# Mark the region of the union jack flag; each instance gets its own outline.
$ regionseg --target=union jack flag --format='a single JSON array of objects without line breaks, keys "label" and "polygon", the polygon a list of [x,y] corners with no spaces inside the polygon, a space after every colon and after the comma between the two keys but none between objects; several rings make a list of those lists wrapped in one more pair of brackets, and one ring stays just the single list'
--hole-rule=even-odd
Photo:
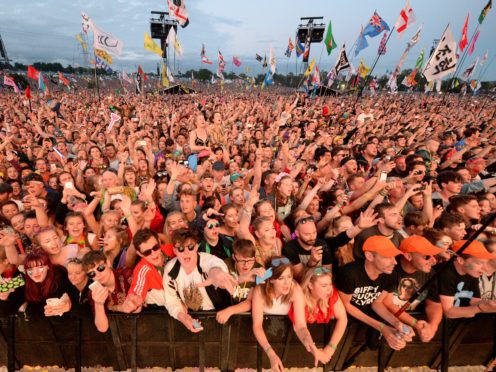
[{"label": "union jack flag", "polygon": [[387,32],[385,32],[382,38],[379,46],[378,53],[380,55],[385,55],[387,51],[386,43],[387,41],[388,36]]},{"label": "union jack flag", "polygon": [[363,31],[363,35],[365,36],[374,37],[378,35],[383,31],[385,30],[389,31],[390,29],[387,23],[379,16],[377,12],[374,12],[374,13],[369,22]]}]

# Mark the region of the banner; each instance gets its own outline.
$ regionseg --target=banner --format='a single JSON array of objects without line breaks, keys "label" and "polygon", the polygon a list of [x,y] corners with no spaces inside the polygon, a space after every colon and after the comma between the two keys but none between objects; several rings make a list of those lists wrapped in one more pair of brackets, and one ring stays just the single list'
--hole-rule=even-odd
[{"label": "banner", "polygon": [[94,49],[99,49],[118,56],[122,55],[123,41],[104,31],[99,28],[90,20],[91,28],[93,32],[94,40],[93,45]]},{"label": "banner", "polygon": [[109,65],[111,65],[113,61],[112,57],[106,52],[102,50],[96,49],[94,51],[96,56],[101,57],[99,58],[103,60]]},{"label": "banner", "polygon": [[147,32],[144,32],[144,49],[152,52],[156,54],[160,57],[162,57],[163,56],[163,52],[159,45],[156,44],[156,43]]},{"label": "banner", "polygon": [[456,53],[456,42],[453,36],[450,26],[448,25],[442,37],[435,50],[429,59],[423,72],[424,75],[428,81],[441,79],[445,76],[455,71],[458,59]]},{"label": "banner", "polygon": [[184,0],[167,0],[167,2],[169,10],[169,16],[174,19],[177,20],[180,25],[184,28],[188,26],[189,22],[188,14],[187,10],[185,6]]}]

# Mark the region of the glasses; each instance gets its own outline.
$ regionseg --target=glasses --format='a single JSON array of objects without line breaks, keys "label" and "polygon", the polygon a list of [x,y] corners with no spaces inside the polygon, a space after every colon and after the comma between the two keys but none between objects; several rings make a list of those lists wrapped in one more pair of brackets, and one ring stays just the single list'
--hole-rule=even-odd
[{"label": "glasses", "polygon": [[307,223],[308,222],[313,222],[315,221],[313,217],[311,216],[307,216],[309,217],[304,217],[300,219],[296,222],[295,227],[299,225],[299,224],[303,224],[302,225]]},{"label": "glasses", "polygon": [[146,257],[150,256],[152,252],[155,252],[159,250],[160,248],[159,244],[156,244],[151,248],[145,251],[142,251],[141,254]]},{"label": "glasses", "polygon": [[331,272],[331,270],[325,267],[318,267],[314,269],[314,274],[317,276],[328,274],[332,273]]},{"label": "glasses", "polygon": [[241,265],[246,265],[251,264],[256,261],[254,257],[249,259],[237,259],[234,255],[233,257],[234,261],[240,264]]},{"label": "glasses", "polygon": [[30,276],[34,275],[36,273],[43,273],[46,269],[48,267],[44,266],[40,266],[36,267],[30,268],[26,270],[27,274]]},{"label": "glasses", "polygon": [[276,267],[280,266],[281,265],[288,265],[290,262],[288,258],[284,257],[282,258],[276,258],[271,260],[271,266]]},{"label": "glasses", "polygon": [[210,223],[205,226],[209,229],[212,229],[216,227],[218,227],[221,225],[217,222],[215,223]]},{"label": "glasses", "polygon": [[174,248],[180,253],[183,253],[186,249],[187,248],[190,252],[194,250],[195,248],[195,244],[190,244],[187,246],[178,246]]},{"label": "glasses", "polygon": [[[105,263],[101,263],[96,269],[97,271],[101,273],[102,272],[106,269],[106,267]],[[96,272],[95,271],[91,271],[87,273],[88,278],[92,279],[96,276]]]},{"label": "glasses", "polygon": [[425,255],[421,257],[425,260],[429,260],[433,258],[433,256],[431,255]]}]

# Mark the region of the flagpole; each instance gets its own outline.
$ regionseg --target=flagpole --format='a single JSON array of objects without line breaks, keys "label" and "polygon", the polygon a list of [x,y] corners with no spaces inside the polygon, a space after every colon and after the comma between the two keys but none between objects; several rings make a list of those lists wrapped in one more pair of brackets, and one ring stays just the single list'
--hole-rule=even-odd
[{"label": "flagpole", "polygon": [[[376,58],[371,68],[371,69],[364,79],[364,84],[360,89],[357,95],[357,98],[353,107],[355,106],[362,94],[372,73],[373,72],[376,65],[382,54],[378,53]],[[389,40],[395,29],[395,26],[393,26],[384,45],[384,49],[386,47]]]},{"label": "flagpole", "polygon": [[94,71],[95,83],[97,91],[98,99],[100,102],[100,96],[99,85],[97,75],[97,65],[96,54],[94,49],[93,47],[94,57],[94,63],[95,61],[94,67]]},{"label": "flagpole", "polygon": [[481,80],[482,78],[482,76],[484,76],[488,69],[490,65],[491,65],[495,58],[495,56],[493,56],[491,60],[487,63],[487,65],[482,68],[480,73],[479,74],[478,80]]},{"label": "flagpole", "polygon": [[[476,34],[480,29],[480,25],[478,25],[474,31],[469,42],[466,47],[460,60],[456,67],[452,77],[449,79],[455,79],[459,76],[458,75],[461,70],[462,66],[465,61],[466,57],[471,46],[473,40]],[[448,93],[450,89],[448,86]]]}]

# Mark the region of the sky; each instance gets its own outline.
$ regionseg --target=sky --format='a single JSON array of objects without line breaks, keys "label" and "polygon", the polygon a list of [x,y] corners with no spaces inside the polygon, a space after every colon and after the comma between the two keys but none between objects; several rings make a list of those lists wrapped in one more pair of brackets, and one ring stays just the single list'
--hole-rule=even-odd
[{"label": "sky", "polygon": [[[289,60],[284,54],[290,37],[294,38],[301,17],[312,16],[324,16],[323,23],[327,24],[331,20],[335,40],[338,45],[345,44],[347,52],[356,41],[361,25],[365,26],[375,9],[392,29],[404,4],[404,0],[315,0],[311,1],[293,0],[186,0],[190,23],[187,27],[178,29],[178,37],[184,49],[184,56],[170,59],[170,66],[175,72],[203,68],[216,69],[217,50],[221,51],[227,63],[226,72],[243,73],[247,65],[253,68],[252,74],[261,73],[261,64],[256,62],[255,53],[268,56],[270,46],[275,50],[278,73],[301,72],[301,58],[296,62],[294,52]],[[0,34],[3,39],[9,58],[14,61],[27,64],[39,61],[76,65],[84,65],[82,49],[74,37],[81,29],[81,11],[85,11],[99,28],[123,40],[125,52],[119,57],[115,57],[112,68],[116,70],[134,71],[139,64],[147,71],[155,71],[160,58],[143,48],[143,32],[150,32],[150,11],[166,11],[166,0],[26,0],[20,1],[0,0]],[[449,22],[455,39],[459,41],[465,17],[469,14],[468,38],[472,36],[478,23],[477,18],[488,0],[410,0],[418,22],[409,27],[401,39],[395,31],[387,44],[387,53],[378,61],[374,74],[381,74],[394,69],[408,41],[421,24],[423,28],[421,39],[411,51],[402,69],[412,68],[423,47],[428,55],[434,39],[439,39]],[[489,51],[489,58],[484,67],[478,67],[473,76],[485,80],[496,80],[496,45],[490,36],[496,34],[496,9],[492,9],[482,25],[474,54],[465,58],[464,68],[471,64],[475,58]],[[339,48],[335,49],[328,57],[322,42],[311,46],[310,58],[315,57],[320,70],[329,70],[335,63]],[[369,46],[356,57],[348,56],[356,67],[362,58],[369,67],[376,57],[382,34],[374,38],[368,38]],[[215,63],[210,66],[200,63],[201,43],[205,43],[206,55]],[[233,54],[241,59],[243,65],[238,69],[231,63]]]}]

